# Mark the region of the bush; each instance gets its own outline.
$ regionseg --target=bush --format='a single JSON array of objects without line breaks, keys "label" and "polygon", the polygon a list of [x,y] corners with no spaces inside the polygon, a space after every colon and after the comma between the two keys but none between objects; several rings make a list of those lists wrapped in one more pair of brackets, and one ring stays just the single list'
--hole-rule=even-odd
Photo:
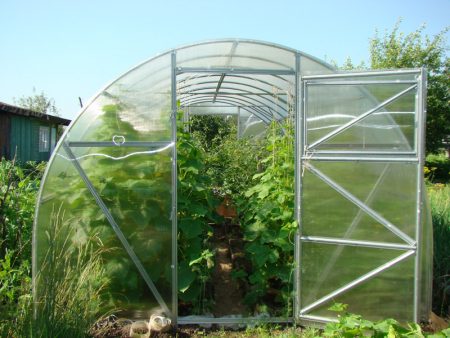
[{"label": "bush", "polygon": [[8,252],[15,251],[15,254],[10,254],[11,264],[14,267],[20,266],[22,261],[31,261],[31,238],[35,207],[37,193],[39,188],[40,182],[46,163],[27,162],[22,166],[16,165],[15,160],[9,161],[1,158],[0,165],[0,259],[5,259]]},{"label": "bush", "polygon": [[439,154],[430,154],[426,157],[425,168],[425,176],[431,181],[435,183],[450,183],[450,159],[446,157],[445,153],[441,153]]}]

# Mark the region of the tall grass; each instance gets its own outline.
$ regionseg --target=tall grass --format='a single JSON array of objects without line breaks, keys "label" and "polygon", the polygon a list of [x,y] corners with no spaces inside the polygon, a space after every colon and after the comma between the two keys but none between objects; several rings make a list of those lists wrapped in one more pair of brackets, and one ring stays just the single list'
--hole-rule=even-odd
[{"label": "tall grass", "polygon": [[63,214],[59,210],[52,218],[51,225],[46,233],[46,245],[48,249],[39,266],[39,270],[35,277],[36,288],[33,296],[26,294],[21,297],[17,306],[16,319],[0,323],[0,335],[11,337],[86,337],[89,330],[102,314],[99,312],[105,307],[103,294],[108,282],[105,276],[102,257],[105,253],[100,241],[95,235],[82,243],[77,243],[73,241],[75,230],[70,227],[70,221],[64,219]]},{"label": "tall grass", "polygon": [[446,316],[450,315],[450,184],[433,184],[428,190],[430,201],[433,224],[434,240],[434,257],[433,288],[433,306],[436,313]]}]

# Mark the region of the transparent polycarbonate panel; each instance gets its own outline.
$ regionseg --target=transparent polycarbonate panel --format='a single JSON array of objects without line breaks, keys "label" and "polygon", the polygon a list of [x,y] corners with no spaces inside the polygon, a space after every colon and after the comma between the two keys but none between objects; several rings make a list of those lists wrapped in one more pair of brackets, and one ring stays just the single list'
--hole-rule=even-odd
[{"label": "transparent polycarbonate panel", "polygon": [[385,106],[382,110],[374,113],[361,120],[346,130],[333,137],[316,147],[317,150],[336,150],[357,149],[397,151],[413,151],[415,147],[415,92],[409,92],[390,104]]},{"label": "transparent polycarbonate panel", "polygon": [[400,255],[402,251],[337,245],[312,243],[303,242],[302,245],[302,256],[303,264],[300,264],[301,268],[301,279],[300,283],[301,287],[300,291],[302,308],[304,308],[325,296],[384,264]]},{"label": "transparent polycarbonate panel", "polygon": [[[307,138],[307,143],[311,144],[325,137],[332,136],[314,148],[318,150],[369,150],[396,151],[401,150],[406,151],[415,150],[415,140],[414,136],[415,126],[415,90],[411,90],[395,99],[395,96],[412,86],[409,84],[397,84],[347,85],[308,85],[306,94]],[[372,113],[353,124],[347,129],[336,134],[333,134],[337,129],[371,111]],[[394,100],[380,107],[381,103],[390,99]]]},{"label": "transparent polycarbonate panel", "polygon": [[[316,236],[404,244],[404,240],[389,230],[388,226],[376,219],[360,207],[350,201],[321,179],[306,169],[303,178],[303,193],[302,197],[304,201],[301,217],[303,226],[302,233],[307,236]],[[332,173],[329,177],[335,180],[337,184],[341,183],[345,189],[355,183],[348,191],[375,212],[410,237],[414,238],[415,193],[406,187],[399,186],[395,179],[400,177],[400,185],[402,181],[401,172],[397,172],[387,166],[376,168],[371,174],[368,170],[356,175],[352,175],[351,164],[330,162],[324,163],[314,162],[326,175]],[[392,186],[400,188],[398,193],[391,190]],[[399,213],[399,207],[406,212]],[[360,169],[368,169],[357,165]],[[401,166],[397,168],[405,169]]]},{"label": "transparent polycarbonate panel", "polygon": [[185,47],[177,51],[177,67],[195,67],[210,68],[215,67],[220,68],[224,67],[262,69],[294,69],[295,57],[293,52],[277,47],[259,43],[247,42],[242,42],[235,40],[234,41],[206,43]]},{"label": "transparent polycarbonate panel", "polygon": [[331,74],[336,72],[331,65],[329,65],[322,61],[313,58],[306,55],[301,55],[300,60],[300,76],[316,75]]},{"label": "transparent polycarbonate panel", "polygon": [[247,116],[241,116],[239,126],[239,135],[244,138],[259,138],[264,136],[268,128],[268,124],[252,114]]},{"label": "transparent polycarbonate panel", "polygon": [[[336,318],[336,312],[328,310],[334,303],[341,303],[349,305],[347,311],[353,313],[361,315],[365,318],[376,321],[388,318],[393,318],[404,323],[413,321],[413,316],[414,284],[412,284],[414,267],[414,255],[393,266],[361,284],[336,297],[307,314],[331,318]],[[352,264],[359,265],[363,263],[359,255],[354,255]],[[399,256],[403,252],[399,251],[392,251]]]},{"label": "transparent polycarbonate panel", "polygon": [[171,54],[165,54],[142,65],[130,71],[100,93],[98,97],[86,107],[69,131],[66,140],[70,142],[77,141],[112,141],[115,136],[123,137],[127,141],[153,141],[170,140],[171,89],[170,85],[171,73]]},{"label": "transparent polycarbonate panel", "polygon": [[273,46],[262,44],[257,44],[249,42],[241,42],[237,44],[236,51],[237,55],[249,56],[249,58],[247,59],[235,61],[233,59],[233,64],[236,64],[236,66],[245,67],[254,67],[254,65],[259,63],[262,58],[269,60],[271,69],[295,69],[295,53],[284,49]]},{"label": "transparent polycarbonate panel", "polygon": [[[417,164],[410,163],[363,162],[313,161],[314,167],[324,174],[334,182],[380,215],[410,237],[415,239],[416,207],[417,194],[416,190]],[[317,182],[320,178],[315,178],[309,183],[310,176],[308,175],[305,180],[308,190],[308,196],[316,196],[317,199],[321,200],[321,191],[311,185],[316,184],[324,189],[327,195],[336,196],[333,200],[322,198],[328,205],[325,209],[330,210],[331,216],[342,213],[343,218],[337,218],[347,225],[349,220],[356,212],[362,216],[367,216],[368,225],[373,223],[374,229],[361,227],[363,219],[355,226],[358,230],[353,233],[353,237],[360,231],[358,238],[362,239],[367,238],[374,240],[388,240],[385,235],[376,236],[371,232],[379,227],[379,223],[362,211],[357,211],[357,206],[348,201],[342,201],[344,197],[338,197],[332,188],[324,182]],[[306,205],[305,212],[312,208],[311,212],[306,214],[307,219],[314,218],[314,213],[321,211],[313,209],[314,203],[310,206]],[[336,210],[334,203],[338,204],[345,209]],[[383,232],[387,232],[392,235],[387,229],[383,227]],[[395,241],[401,241],[398,237]]]},{"label": "transparent polycarbonate panel", "polygon": [[[146,319],[156,309],[161,308],[130,257],[126,251],[74,165],[74,159],[61,148],[50,164],[40,199],[38,217],[35,229],[34,255],[36,271],[47,273],[46,263],[44,257],[52,247],[48,236],[58,230],[57,243],[60,247],[67,237],[71,250],[75,250],[77,246],[90,242],[94,249],[99,248],[103,249],[103,279],[108,282],[105,294],[109,310],[113,310],[125,318]],[[156,285],[167,306],[171,309],[171,240],[170,236],[171,222],[168,216],[171,209],[170,158],[168,153],[133,155],[126,159],[116,160],[103,156],[121,157],[142,149],[118,148],[80,148],[72,149],[87,177],[92,183],[151,278]],[[64,276],[64,267],[58,263],[50,276],[58,278]],[[59,225],[51,221],[54,210],[59,210],[59,216],[64,219]],[[46,288],[38,281],[35,289],[38,294]]]}]

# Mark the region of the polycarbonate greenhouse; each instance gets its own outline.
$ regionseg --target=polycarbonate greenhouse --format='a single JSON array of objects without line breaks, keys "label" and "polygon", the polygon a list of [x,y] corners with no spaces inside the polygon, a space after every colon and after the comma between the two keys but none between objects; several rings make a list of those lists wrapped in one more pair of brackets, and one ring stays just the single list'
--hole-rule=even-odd
[{"label": "polycarbonate greenhouse", "polygon": [[204,42],[170,50],[138,65],[107,86],[85,106],[62,137],[50,161],[41,187],[33,241],[34,294],[38,295],[46,281],[38,275],[61,272],[51,268],[54,257],[49,257],[49,246],[64,241],[63,249],[90,240],[110,249],[104,257],[104,267],[109,280],[108,291],[112,302],[130,319],[147,318],[152,312],[165,313],[175,324],[200,323],[247,323],[254,319],[254,313],[222,318],[207,316],[182,316],[178,314],[179,273],[177,213],[177,112],[182,111],[185,122],[193,115],[233,115],[236,119],[239,138],[260,138],[270,123],[291,118],[295,124],[295,214],[298,225],[292,244],[295,265],[292,274],[292,308],[286,309],[283,315],[263,318],[268,321],[290,321],[319,324],[332,320],[336,315],[328,309],[336,302],[349,304],[349,311],[374,319],[393,317],[401,321],[418,321],[428,318],[431,305],[432,227],[425,194],[423,177],[426,76],[423,69],[354,72],[339,72],[324,62],[300,51],[267,42],[231,39]]}]

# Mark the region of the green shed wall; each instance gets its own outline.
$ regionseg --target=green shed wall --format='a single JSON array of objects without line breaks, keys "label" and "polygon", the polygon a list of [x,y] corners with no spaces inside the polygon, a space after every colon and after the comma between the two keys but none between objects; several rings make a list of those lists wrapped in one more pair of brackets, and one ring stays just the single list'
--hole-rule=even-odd
[{"label": "green shed wall", "polygon": [[39,152],[39,126],[47,126],[51,128],[54,125],[43,123],[33,118],[18,116],[11,116],[11,136],[10,145],[11,149],[10,151],[12,158],[16,153],[16,160],[21,162],[32,161],[47,161],[50,156],[50,151],[46,152]]}]

